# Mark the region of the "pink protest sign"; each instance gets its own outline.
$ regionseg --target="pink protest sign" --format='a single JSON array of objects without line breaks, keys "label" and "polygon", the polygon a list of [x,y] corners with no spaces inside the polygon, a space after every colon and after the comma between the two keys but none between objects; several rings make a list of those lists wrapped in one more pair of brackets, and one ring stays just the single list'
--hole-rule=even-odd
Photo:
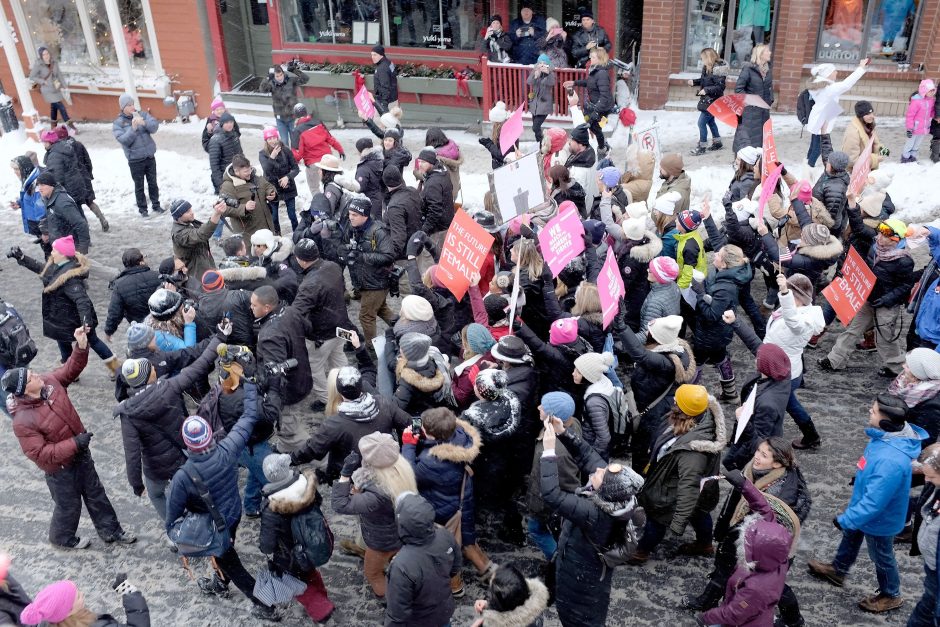
[{"label": "pink protest sign", "polygon": [[604,328],[608,327],[615,317],[619,308],[619,302],[625,293],[625,286],[618,266],[612,248],[608,248],[606,260],[602,267],[598,280],[598,289],[602,311]]},{"label": "pink protest sign", "polygon": [[499,141],[501,154],[506,155],[523,133],[523,107],[520,105],[510,116],[504,123],[500,131]]},{"label": "pink protest sign", "polygon": [[370,94],[365,85],[363,85],[354,97],[355,104],[359,112],[367,119],[371,119],[375,113],[375,107]]},{"label": "pink protest sign", "polygon": [[858,195],[865,185],[871,170],[871,164],[874,136],[872,136],[864,149],[856,161],[853,167],[848,188],[848,193]]},{"label": "pink protest sign", "polygon": [[583,238],[584,230],[576,207],[572,205],[550,220],[540,232],[538,236],[544,259],[551,269],[553,276],[557,277],[570,261],[579,255],[585,248]]},{"label": "pink protest sign", "polygon": [[757,215],[758,222],[763,220],[764,210],[769,199],[773,194],[776,188],[782,173],[783,164],[779,164],[770,174],[762,184],[761,195],[760,193]]}]

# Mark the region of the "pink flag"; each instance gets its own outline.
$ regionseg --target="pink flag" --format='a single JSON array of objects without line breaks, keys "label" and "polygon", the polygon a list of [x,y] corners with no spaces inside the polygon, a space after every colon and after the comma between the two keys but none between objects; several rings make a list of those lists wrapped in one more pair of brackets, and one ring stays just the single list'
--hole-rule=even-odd
[{"label": "pink flag", "polygon": [[874,136],[872,136],[864,149],[856,161],[853,167],[847,193],[858,195],[865,185],[871,170],[871,162]]},{"label": "pink flag", "polygon": [[783,169],[783,164],[779,164],[770,174],[762,184],[761,194],[759,200],[757,215],[758,222],[763,221],[764,211],[768,201],[775,191]]},{"label": "pink flag", "polygon": [[608,249],[606,260],[598,278],[598,288],[603,318],[604,327],[607,328],[616,316],[619,308],[619,302],[625,293],[625,287],[612,247]]},{"label": "pink flag", "polygon": [[504,123],[500,131],[500,150],[503,155],[507,154],[521,136],[523,132],[523,123],[522,119],[523,111],[523,107],[521,104],[509,117]]},{"label": "pink flag", "polygon": [[363,85],[354,97],[355,104],[359,112],[367,119],[371,119],[375,113],[375,107],[370,94],[365,85]]},{"label": "pink flag", "polygon": [[584,229],[577,209],[573,203],[562,203],[562,209],[559,214],[550,220],[538,234],[539,241],[544,259],[551,269],[553,276],[557,277],[570,261],[578,256],[585,248],[583,239]]}]

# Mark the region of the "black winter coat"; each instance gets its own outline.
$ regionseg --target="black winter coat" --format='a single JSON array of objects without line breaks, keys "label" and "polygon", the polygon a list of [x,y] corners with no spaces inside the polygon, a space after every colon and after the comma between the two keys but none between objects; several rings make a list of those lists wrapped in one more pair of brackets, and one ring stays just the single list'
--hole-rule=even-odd
[{"label": "black winter coat", "polygon": [[[215,132],[220,132],[221,126],[218,118],[214,118],[211,116],[206,120],[201,137],[201,141],[204,151],[208,152],[209,141]],[[236,134],[240,136],[240,129],[236,120],[233,129]],[[212,131],[210,131],[209,127],[210,123],[214,125]]]},{"label": "black winter coat", "polygon": [[614,108],[614,103],[610,79],[610,72],[608,66],[591,66],[587,78],[574,81],[575,85],[585,87],[587,91],[587,100],[584,104],[584,112],[591,120],[596,121],[611,112]]},{"label": "black winter coat", "polygon": [[388,104],[398,100],[398,88],[397,79],[394,66],[387,57],[383,57],[375,66],[374,81],[374,93],[376,102],[384,109],[387,109]]},{"label": "black winter coat", "polygon": [[46,214],[45,221],[50,243],[62,237],[72,235],[75,242],[76,250],[83,254],[87,254],[90,246],[90,235],[87,221],[76,200],[69,195],[61,185],[57,185],[49,199],[45,199]]},{"label": "black winter coat", "polygon": [[384,196],[382,178],[384,166],[383,153],[375,148],[363,154],[357,167],[355,176],[360,188],[360,192],[368,197],[372,205],[371,215],[373,219],[380,220],[382,215],[383,200]]},{"label": "black winter coat", "polygon": [[[745,107],[735,133],[733,144],[734,155],[741,148],[745,146],[761,147],[763,142],[763,125],[769,117],[769,109],[749,105]],[[768,68],[766,76],[762,76],[759,70],[754,64],[744,63],[735,85],[735,93],[760,96],[768,105],[774,104],[772,67]]]},{"label": "black winter coat", "polygon": [[384,223],[388,226],[396,261],[406,259],[406,250],[408,239],[421,228],[421,198],[416,189],[404,185],[391,192],[383,218]]},{"label": "black winter coat", "polygon": [[23,609],[32,602],[29,596],[15,578],[8,573],[5,579],[5,586],[0,587],[0,624],[18,626],[22,624],[19,620],[20,615]]},{"label": "black winter coat", "polygon": [[149,612],[149,608],[145,599],[141,592],[135,592],[127,593],[122,596],[122,602],[125,613],[127,619],[127,623],[122,623],[109,614],[104,614],[98,615],[97,619],[89,627],[150,627],[151,623]]},{"label": "black winter coat", "polygon": [[[211,340],[207,339],[193,346],[166,352],[158,350],[152,351],[147,347],[132,350],[128,350],[127,357],[134,359],[148,359],[157,374],[157,378],[172,377],[180,373],[182,369],[194,362],[201,354]],[[129,399],[129,390],[123,377],[116,377],[114,397],[117,402]]]},{"label": "black winter coat", "polygon": [[222,183],[226,168],[231,164],[234,156],[243,153],[239,134],[233,130],[228,132],[221,130],[211,136],[208,147],[212,185],[217,194]]},{"label": "black winter coat", "polygon": [[417,416],[427,409],[442,406],[446,391],[443,389],[446,383],[444,374],[438,370],[436,363],[432,358],[423,366],[413,368],[406,365],[406,360],[402,357],[398,357],[396,371],[398,382],[395,392],[395,399],[399,407],[411,416]]},{"label": "black winter coat", "polygon": [[289,485],[269,483],[262,488],[262,493],[265,497],[262,507],[259,537],[259,547],[261,552],[271,556],[275,566],[285,572],[289,572],[301,579],[305,579],[307,573],[297,565],[293,557],[293,548],[296,542],[290,525],[296,516],[307,514],[315,507],[319,507],[322,501],[317,489],[316,474],[311,470],[304,470],[302,475],[293,475]]},{"label": "black winter coat", "polygon": [[[218,440],[233,429],[240,417],[244,412],[245,386],[240,385],[230,394],[224,394],[221,385],[216,384],[201,400],[196,413],[208,421],[216,434],[214,438]],[[267,393],[263,394],[259,388],[257,396],[257,411],[259,418],[252,428],[247,444],[249,448],[270,438],[280,415],[280,404],[275,394]]]},{"label": "black winter coat", "polygon": [[708,353],[723,350],[729,345],[733,336],[733,328],[722,321],[722,314],[727,310],[736,310],[739,299],[739,291],[748,287],[754,273],[748,264],[743,265],[716,271],[706,279],[706,291],[712,298],[709,304],[700,296],[696,305],[696,323],[693,335],[693,347],[700,360],[707,363],[706,358]]},{"label": "black winter coat", "polygon": [[[797,272],[808,277],[815,287],[820,285],[823,273],[838,260],[843,251],[843,244],[836,236],[831,234],[828,241],[823,244],[808,246],[801,245],[794,252],[792,258],[781,263],[788,277]],[[762,248],[771,262],[779,262],[779,254],[780,250],[778,242],[770,232],[761,238]],[[801,201],[794,199],[791,204],[796,214],[801,228],[812,222]]]},{"label": "black winter coat", "polygon": [[488,37],[484,38],[482,47],[487,55],[489,62],[494,63],[504,63],[509,61],[509,52],[513,45],[511,37],[507,31],[501,31],[498,33],[492,32]]},{"label": "black winter coat", "polygon": [[406,261],[405,267],[408,277],[410,288],[413,294],[424,297],[431,304],[440,333],[442,343],[449,345],[448,350],[442,351],[449,355],[456,355],[460,352],[458,347],[452,341],[455,334],[460,332],[465,325],[473,321],[464,321],[461,314],[470,307],[465,305],[469,299],[468,295],[464,297],[464,301],[457,301],[453,294],[446,288],[442,286],[427,288],[422,281],[416,260]]},{"label": "black winter coat", "polygon": [[544,341],[529,328],[526,324],[522,324],[515,333],[519,338],[523,340],[532,353],[539,372],[539,377],[546,387],[545,391],[561,390],[566,392],[575,399],[576,405],[580,404],[579,386],[575,384],[569,375],[574,369],[574,361],[580,356],[593,350],[590,344],[582,337],[577,337],[573,343],[556,345]]},{"label": "black winter coat", "polygon": [[427,173],[425,180],[420,183],[418,190],[422,199],[422,231],[429,235],[442,231],[446,231],[454,217],[453,186],[446,168],[439,165]]},{"label": "black winter coat", "polygon": [[728,65],[723,61],[719,59],[715,64],[710,72],[703,66],[700,78],[692,80],[692,84],[705,93],[699,97],[698,110],[703,111],[715,101],[723,96],[726,88],[726,81],[728,73]]},{"label": "black winter coat", "polygon": [[925,400],[910,408],[907,421],[922,428],[927,432],[929,437],[921,442],[922,448],[926,448],[937,441],[938,436],[940,436],[940,393],[929,399]]},{"label": "black winter coat", "polygon": [[197,340],[202,340],[214,334],[218,323],[227,315],[232,323],[233,329],[228,341],[233,344],[237,344],[251,347],[255,346],[254,318],[250,308],[250,299],[251,293],[245,290],[231,290],[226,287],[216,291],[199,295],[196,319],[197,331]]},{"label": "black winter coat", "polygon": [[510,391],[504,391],[501,396],[493,400],[476,400],[463,412],[462,417],[479,431],[483,447],[481,455],[474,462],[474,476],[478,477],[480,491],[488,495],[498,491],[496,486],[513,474],[513,470],[523,461],[528,465],[529,459],[524,460],[519,458],[528,438],[523,434],[521,421],[523,410],[516,395]]},{"label": "black winter coat", "polygon": [[888,308],[905,303],[910,294],[916,279],[914,272],[914,261],[908,254],[892,260],[876,262],[876,250],[875,239],[878,232],[864,224],[858,207],[848,210],[849,219],[853,234],[859,237],[868,237],[872,242],[866,261],[877,279],[867,301],[873,308]]},{"label": "black winter coat", "polygon": [[299,364],[281,376],[269,379],[269,389],[279,396],[284,405],[293,405],[303,400],[313,387],[312,373],[305,341],[309,327],[309,321],[295,310],[282,304],[278,310],[273,312],[261,321],[257,337],[257,348],[256,353],[259,363],[280,363],[294,357]]},{"label": "black winter coat", "polygon": [[502,152],[498,144],[488,137],[482,137],[477,141],[490,153],[491,159],[491,167],[494,170],[505,165],[505,156]]},{"label": "black winter coat", "polygon": [[272,75],[263,80],[260,86],[260,91],[272,93],[273,108],[275,116],[282,120],[290,121],[294,119],[293,107],[297,104],[297,89],[308,82],[308,76],[301,71],[295,70],[291,72],[285,72],[284,82],[276,83]]},{"label": "black winter coat", "polygon": [[44,264],[25,255],[16,263],[39,275],[43,283],[42,302],[43,335],[58,342],[71,343],[74,339],[74,331],[85,323],[94,330],[98,323],[93,304],[87,293],[85,282],[90,271],[90,261],[80,253],[73,258],[60,265],[56,265],[51,258]]},{"label": "black winter coat", "polygon": [[584,67],[589,59],[590,55],[590,50],[586,47],[589,42],[595,42],[599,48],[603,48],[609,53],[611,49],[611,42],[604,29],[600,26],[596,24],[589,32],[583,28],[578,29],[571,37],[571,53],[577,67]]},{"label": "black winter coat", "polygon": [[846,214],[847,202],[846,194],[850,180],[849,172],[842,171],[834,174],[825,171],[813,187],[813,197],[821,201],[828,211],[834,223],[830,229],[830,233],[840,239],[849,218]]},{"label": "black winter coat", "polygon": [[44,163],[48,172],[54,174],[57,184],[62,186],[78,205],[87,204],[89,200],[89,190],[86,177],[82,166],[72,147],[65,142],[60,141],[51,144],[44,157]]},{"label": "black winter coat", "polygon": [[209,221],[205,223],[195,220],[188,223],[174,221],[171,232],[171,240],[173,244],[173,255],[184,262],[188,270],[189,279],[186,286],[192,294],[201,292],[201,276],[207,270],[215,268],[215,262],[208,243],[214,232],[216,225]]},{"label": "black winter coat", "polygon": [[112,292],[104,332],[109,336],[114,334],[123,319],[129,322],[142,322],[149,314],[148,299],[160,285],[159,275],[147,266],[143,265],[125,269],[114,279],[109,284],[109,288]]},{"label": "black winter coat", "polygon": [[[353,473],[354,481],[340,481],[333,484],[331,499],[331,504],[334,511],[340,514],[355,515],[359,517],[363,540],[367,547],[373,550],[382,552],[398,550],[401,546],[395,516],[393,499],[375,483],[370,469],[363,467]],[[359,491],[356,495],[351,492],[354,482]]]},{"label": "black winter coat", "polygon": [[144,490],[143,475],[154,481],[169,481],[186,460],[185,447],[181,433],[182,424],[189,414],[182,397],[182,393],[207,376],[212,369],[220,338],[213,338],[199,357],[175,376],[158,379],[115,407],[113,415],[121,420],[121,429],[127,479],[135,494],[140,495]]},{"label": "black winter coat", "polygon": [[86,201],[90,203],[95,200],[95,196],[92,183],[93,178],[93,165],[89,153],[84,145],[73,137],[62,140],[71,147],[81,168],[86,181],[87,194]]},{"label": "black winter coat", "polygon": [[648,278],[648,266],[650,261],[659,255],[662,250],[662,242],[653,232],[647,231],[642,240],[627,240],[623,248],[618,250],[620,267],[625,289],[625,295],[623,303],[626,313],[626,321],[629,327],[635,332],[640,331],[640,317],[642,306],[651,288]]},{"label": "black winter coat", "polygon": [[[299,167],[291,150],[282,143],[280,152],[276,158],[272,158],[267,146],[259,152],[259,162],[262,168],[264,176],[277,192],[276,201],[284,201],[296,198],[297,194],[297,187],[295,178],[300,172]],[[285,176],[289,179],[286,187],[282,188],[277,181]]]},{"label": "black winter coat", "polygon": [[301,273],[301,282],[291,307],[309,322],[307,338],[316,343],[321,343],[335,337],[335,328],[340,327],[351,330],[355,328],[349,318],[344,298],[345,286],[342,269],[332,261],[320,259]]},{"label": "black winter coat", "polygon": [[731,443],[722,461],[725,468],[742,470],[746,464],[750,462],[760,442],[771,436],[783,436],[783,425],[791,389],[790,377],[778,381],[759,375],[744,383],[741,392],[741,399],[747,399],[756,384],[757,391],[753,413],[739,440]]},{"label": "black winter coat", "polygon": [[585,200],[586,194],[584,189],[580,183],[576,181],[571,181],[569,186],[564,189],[558,189],[552,193],[552,198],[559,207],[564,201],[570,201],[574,203],[577,208],[579,213],[582,217],[586,217],[586,204]]},{"label": "black winter coat", "polygon": [[357,243],[357,253],[347,257],[351,276],[354,285],[365,291],[372,290],[387,290],[391,266],[396,258],[392,241],[388,228],[381,222],[375,219],[371,219],[360,228],[349,228],[344,239],[347,244]]}]

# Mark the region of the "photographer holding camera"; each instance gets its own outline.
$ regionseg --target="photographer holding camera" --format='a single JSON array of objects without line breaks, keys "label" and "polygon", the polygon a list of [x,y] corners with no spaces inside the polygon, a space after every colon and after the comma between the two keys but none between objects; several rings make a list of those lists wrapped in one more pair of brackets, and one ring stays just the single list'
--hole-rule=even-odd
[{"label": "photographer holding camera", "polygon": [[[274,230],[273,218],[268,203],[277,197],[276,189],[262,176],[258,176],[246,156],[238,154],[234,157],[231,164],[226,169],[219,191],[222,198],[226,200],[226,208],[224,216],[232,219],[229,224],[234,232],[242,234],[246,242],[256,232],[262,229]],[[237,205],[233,206],[228,198],[237,200]]]},{"label": "photographer holding camera", "polygon": [[201,292],[201,277],[205,271],[216,267],[208,242],[227,208],[226,203],[221,200],[213,206],[213,213],[208,222],[203,223],[195,219],[195,214],[191,204],[187,200],[178,199],[171,204],[170,211],[174,221],[171,233],[174,257],[183,262],[188,270],[187,290],[196,295]]},{"label": "photographer holding camera", "polygon": [[257,354],[260,362],[266,364],[276,364],[292,358],[297,360],[298,366],[288,370],[281,376],[272,377],[269,382],[269,390],[278,391],[284,405],[292,405],[303,400],[312,389],[313,383],[308,353],[305,341],[309,323],[296,309],[286,308],[286,303],[282,303],[275,288],[267,284],[256,289],[251,294],[251,308],[257,331]]},{"label": "photographer holding camera", "polygon": [[387,227],[381,222],[375,220],[370,217],[371,203],[367,197],[356,197],[351,200],[348,206],[348,212],[350,227],[344,235],[344,263],[349,267],[353,285],[358,287],[361,293],[361,304],[359,320],[367,343],[376,336],[376,319],[378,315],[389,325],[393,324],[395,317],[394,313],[386,304],[390,272],[395,256],[392,240]]}]

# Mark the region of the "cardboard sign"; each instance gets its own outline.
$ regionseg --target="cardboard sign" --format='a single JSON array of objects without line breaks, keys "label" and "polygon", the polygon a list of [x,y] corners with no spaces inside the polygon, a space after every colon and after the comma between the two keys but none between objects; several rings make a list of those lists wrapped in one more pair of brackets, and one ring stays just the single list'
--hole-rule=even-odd
[{"label": "cardboard sign", "polygon": [[493,171],[493,187],[495,191],[496,203],[504,223],[508,223],[515,217],[523,214],[546,201],[544,182],[541,172],[541,166],[538,152],[533,152],[515,161],[509,163]]},{"label": "cardboard sign", "polygon": [[376,111],[371,95],[364,84],[363,84],[354,97],[354,101],[358,111],[367,119],[372,119]]},{"label": "cardboard sign", "polygon": [[733,128],[737,128],[738,118],[743,114],[745,94],[730,94],[717,99],[708,107],[707,111],[713,115],[716,119]]},{"label": "cardboard sign", "polygon": [[451,291],[458,300],[462,299],[470,285],[471,276],[480,270],[495,238],[481,227],[463,210],[459,208],[447,232],[438,265],[436,277]]},{"label": "cardboard sign", "polygon": [[553,276],[557,277],[570,261],[578,256],[585,248],[583,239],[584,229],[576,207],[570,206],[549,221],[538,235],[540,245],[544,260],[552,271]]},{"label": "cardboard sign", "polygon": [[501,154],[506,155],[523,134],[523,105],[515,110],[503,124],[500,130],[500,134],[499,141]]},{"label": "cardboard sign", "polygon": [[772,165],[779,162],[778,155],[773,134],[773,129],[772,120],[768,119],[763,126],[762,154],[761,177],[762,182],[765,181],[770,174]]},{"label": "cardboard sign", "polygon": [[871,164],[874,135],[869,140],[865,148],[859,156],[853,167],[847,193],[858,195],[865,185],[871,170]]},{"label": "cardboard sign", "polygon": [[836,277],[822,292],[833,308],[842,324],[847,326],[864,305],[876,282],[876,278],[854,247],[850,247],[847,257],[841,269],[841,277]]},{"label": "cardboard sign", "polygon": [[606,260],[598,277],[598,288],[603,317],[603,324],[606,329],[616,316],[619,308],[619,302],[625,293],[625,286],[612,248],[608,248]]},{"label": "cardboard sign", "polygon": [[757,215],[757,219],[759,222],[763,221],[764,211],[768,201],[775,191],[783,169],[783,164],[779,164],[762,185],[761,193],[759,199]]}]

